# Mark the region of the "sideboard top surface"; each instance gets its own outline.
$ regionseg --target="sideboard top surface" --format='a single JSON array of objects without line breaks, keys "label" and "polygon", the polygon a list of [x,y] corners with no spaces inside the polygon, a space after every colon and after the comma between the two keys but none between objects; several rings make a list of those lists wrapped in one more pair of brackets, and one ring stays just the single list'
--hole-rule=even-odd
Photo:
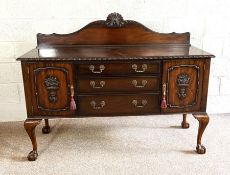
[{"label": "sideboard top surface", "polygon": [[190,45],[190,33],[186,32],[187,33],[159,33],[151,30],[136,21],[128,20],[124,20],[120,14],[116,13],[110,13],[106,20],[93,21],[78,31],[68,34],[37,34],[37,47],[17,59],[18,60],[44,61],[57,60],[67,61],[74,60],[120,60],[143,59],[152,59],[191,58],[209,58],[215,56]]},{"label": "sideboard top surface", "polygon": [[117,47],[89,46],[79,47],[61,47],[45,48],[39,49],[37,48],[33,49],[24,55],[18,58],[18,60],[44,61],[55,60],[65,60],[69,61],[74,60],[120,60],[141,59],[158,59],[187,58],[209,58],[214,56],[202,50],[192,46],[185,47],[165,46],[157,46],[153,47],[147,46],[127,46],[121,47],[115,46]]}]

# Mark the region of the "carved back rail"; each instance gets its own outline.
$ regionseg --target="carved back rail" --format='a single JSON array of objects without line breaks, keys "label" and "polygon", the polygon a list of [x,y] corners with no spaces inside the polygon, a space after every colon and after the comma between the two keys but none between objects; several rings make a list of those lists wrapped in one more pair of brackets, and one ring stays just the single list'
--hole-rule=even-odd
[{"label": "carved back rail", "polygon": [[173,44],[186,45],[190,45],[190,33],[160,33],[153,31],[149,29],[143,25],[135,21],[127,20],[123,20],[123,18],[120,14],[116,13],[112,13],[108,15],[107,20],[101,20],[90,23],[78,31],[68,34],[37,34],[37,43],[39,48],[49,46],[61,46],[65,45],[69,46],[84,45],[135,45],[140,44],[138,45],[147,44]]}]

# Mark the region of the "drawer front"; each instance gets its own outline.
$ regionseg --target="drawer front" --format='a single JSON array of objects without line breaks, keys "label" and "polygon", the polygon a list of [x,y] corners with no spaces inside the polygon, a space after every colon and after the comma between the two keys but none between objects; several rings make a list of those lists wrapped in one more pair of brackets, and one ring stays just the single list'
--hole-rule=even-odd
[{"label": "drawer front", "polygon": [[154,76],[152,77],[128,77],[120,78],[122,77],[98,78],[93,78],[79,79],[78,84],[78,93],[85,93],[104,92],[128,92],[147,91],[159,91],[160,87],[160,82],[159,77]]},{"label": "drawer front", "polygon": [[89,75],[99,75],[120,74],[139,74],[152,73],[152,74],[156,73],[160,73],[160,61],[153,61],[155,62],[150,62],[144,63],[146,62],[140,63],[121,63],[97,64],[99,63],[93,64],[83,64],[79,65],[79,72],[80,74]]},{"label": "drawer front", "polygon": [[134,95],[110,95],[104,96],[106,95],[84,96],[78,96],[78,100],[79,104],[78,108],[79,112],[80,115],[103,116],[107,115],[108,116],[119,115],[123,115],[144,114],[148,114],[159,113],[160,111],[159,98],[159,94],[138,94]]}]

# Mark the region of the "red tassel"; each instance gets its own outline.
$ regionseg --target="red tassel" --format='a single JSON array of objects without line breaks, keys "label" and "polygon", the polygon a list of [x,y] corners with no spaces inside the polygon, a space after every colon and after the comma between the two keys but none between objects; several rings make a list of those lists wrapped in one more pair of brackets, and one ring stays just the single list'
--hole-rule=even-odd
[{"label": "red tassel", "polygon": [[161,108],[164,109],[168,108],[167,107],[167,105],[165,97],[163,97],[161,104]]},{"label": "red tassel", "polygon": [[70,110],[76,110],[76,104],[74,99],[72,95],[71,97],[70,106]]}]

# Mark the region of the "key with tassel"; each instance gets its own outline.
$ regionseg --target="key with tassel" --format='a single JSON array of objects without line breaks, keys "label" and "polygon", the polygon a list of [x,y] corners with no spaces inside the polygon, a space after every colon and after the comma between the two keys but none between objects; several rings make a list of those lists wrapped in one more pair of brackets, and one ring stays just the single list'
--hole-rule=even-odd
[{"label": "key with tassel", "polygon": [[164,83],[162,89],[162,96],[161,107],[162,109],[166,109],[167,108],[166,95],[166,83]]},{"label": "key with tassel", "polygon": [[72,84],[70,87],[71,95],[70,106],[70,110],[76,110],[76,103],[74,99],[74,87]]}]

